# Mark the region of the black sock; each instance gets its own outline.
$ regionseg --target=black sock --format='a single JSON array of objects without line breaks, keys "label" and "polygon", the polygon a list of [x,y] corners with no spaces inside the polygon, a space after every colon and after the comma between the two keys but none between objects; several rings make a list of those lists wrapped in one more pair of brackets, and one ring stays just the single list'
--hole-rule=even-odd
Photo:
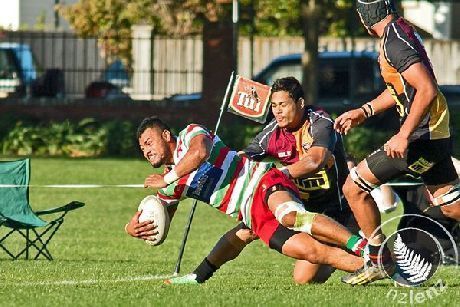
[{"label": "black sock", "polygon": [[192,272],[197,275],[196,279],[198,283],[202,283],[206,281],[213,276],[214,273],[218,268],[214,265],[206,258],[204,258],[200,265]]},{"label": "black sock", "polygon": [[383,247],[382,252],[380,256],[379,255],[379,251],[382,247],[381,245],[374,245],[368,244],[369,250],[369,257],[372,262],[376,265],[380,263],[384,265],[384,266],[391,263],[392,259],[391,257],[391,253],[389,249],[386,245]]}]

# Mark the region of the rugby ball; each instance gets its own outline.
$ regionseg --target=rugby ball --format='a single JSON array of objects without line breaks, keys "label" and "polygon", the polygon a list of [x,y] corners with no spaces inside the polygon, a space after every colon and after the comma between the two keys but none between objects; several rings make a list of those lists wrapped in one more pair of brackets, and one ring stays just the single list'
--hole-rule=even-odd
[{"label": "rugby ball", "polygon": [[141,223],[145,221],[153,221],[153,224],[157,226],[156,230],[158,233],[150,237],[151,240],[144,240],[147,244],[155,246],[159,245],[166,239],[169,229],[170,224],[170,220],[169,215],[166,208],[160,201],[156,196],[151,195],[144,198],[139,204],[138,211],[143,211],[139,217],[139,222]]}]

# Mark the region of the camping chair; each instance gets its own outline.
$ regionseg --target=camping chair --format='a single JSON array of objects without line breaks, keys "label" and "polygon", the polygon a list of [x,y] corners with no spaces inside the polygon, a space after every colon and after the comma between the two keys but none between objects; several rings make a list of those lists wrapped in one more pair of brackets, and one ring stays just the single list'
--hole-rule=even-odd
[{"label": "camping chair", "polygon": [[[33,259],[37,259],[42,256],[49,260],[54,259],[48,249],[47,245],[59,229],[64,221],[65,215],[70,211],[84,206],[84,203],[74,201],[60,207],[34,212],[29,205],[29,189],[30,163],[29,159],[24,159],[15,161],[0,161],[0,226],[8,227],[7,233],[0,238],[0,247],[14,260],[18,259],[20,256],[25,255],[25,259],[29,259],[30,254],[29,251],[32,247],[36,253]],[[25,239],[25,246],[17,253],[9,250],[4,242],[15,232]],[[41,219],[41,216],[54,214],[54,219],[48,222]]]}]

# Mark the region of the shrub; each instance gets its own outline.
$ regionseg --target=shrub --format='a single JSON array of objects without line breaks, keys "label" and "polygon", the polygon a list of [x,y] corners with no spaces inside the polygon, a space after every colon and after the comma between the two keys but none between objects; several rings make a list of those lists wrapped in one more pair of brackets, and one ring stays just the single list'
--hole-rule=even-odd
[{"label": "shrub", "polygon": [[369,154],[384,144],[390,137],[393,133],[389,132],[377,131],[373,129],[369,128],[361,127],[356,127],[351,130],[344,138],[344,143],[345,149],[348,154],[352,156],[359,161],[365,158]]},{"label": "shrub", "polygon": [[47,124],[43,123],[36,125],[19,121],[16,124],[3,139],[2,149],[2,153],[6,155],[36,155],[81,157],[98,156],[106,153],[107,143],[107,129],[100,126],[94,119],[84,119],[77,123],[66,121],[60,123],[54,122]]}]

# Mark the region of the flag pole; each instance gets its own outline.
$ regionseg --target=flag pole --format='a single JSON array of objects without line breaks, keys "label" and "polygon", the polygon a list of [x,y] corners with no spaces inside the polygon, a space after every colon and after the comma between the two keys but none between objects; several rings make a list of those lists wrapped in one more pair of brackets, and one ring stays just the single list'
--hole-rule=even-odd
[{"label": "flag pole", "polygon": [[[183,256],[191,225],[196,208],[197,204],[197,200],[194,200],[184,231],[183,238],[179,250],[178,258],[176,262],[174,273],[175,276],[179,275],[181,263]],[[220,110],[219,116],[213,132],[215,136],[220,126],[222,116],[225,110],[225,108],[228,102],[231,89],[235,80],[235,72],[233,71],[230,77],[229,83],[228,83],[224,97],[221,105]]]}]

